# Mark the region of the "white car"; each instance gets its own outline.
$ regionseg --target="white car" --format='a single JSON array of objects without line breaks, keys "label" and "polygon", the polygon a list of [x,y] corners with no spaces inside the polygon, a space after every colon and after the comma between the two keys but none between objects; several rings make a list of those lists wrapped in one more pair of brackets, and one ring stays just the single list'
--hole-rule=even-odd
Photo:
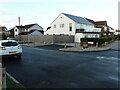
[{"label": "white car", "polygon": [[21,58],[22,52],[22,47],[21,46],[17,41],[13,40],[0,40],[0,56],[16,56],[17,58]]}]

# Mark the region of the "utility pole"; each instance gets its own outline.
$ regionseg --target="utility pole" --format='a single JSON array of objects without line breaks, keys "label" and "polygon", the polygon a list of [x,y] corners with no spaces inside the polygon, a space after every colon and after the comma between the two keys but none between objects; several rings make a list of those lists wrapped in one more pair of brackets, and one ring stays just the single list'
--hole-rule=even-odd
[{"label": "utility pole", "polygon": [[[19,27],[18,35],[20,32],[21,34],[21,29],[20,22],[20,17],[18,17]],[[21,40],[21,36],[20,34],[19,42]]]},{"label": "utility pole", "polygon": [[19,33],[21,29],[20,24],[20,17],[18,17],[19,27]]}]

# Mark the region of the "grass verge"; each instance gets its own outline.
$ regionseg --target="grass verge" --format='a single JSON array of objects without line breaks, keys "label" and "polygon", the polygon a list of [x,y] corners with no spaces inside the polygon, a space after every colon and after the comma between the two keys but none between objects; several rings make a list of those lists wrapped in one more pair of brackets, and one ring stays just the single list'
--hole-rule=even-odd
[{"label": "grass verge", "polygon": [[25,89],[21,84],[17,83],[14,82],[10,77],[6,75],[6,88],[9,89],[14,89],[25,90]]}]

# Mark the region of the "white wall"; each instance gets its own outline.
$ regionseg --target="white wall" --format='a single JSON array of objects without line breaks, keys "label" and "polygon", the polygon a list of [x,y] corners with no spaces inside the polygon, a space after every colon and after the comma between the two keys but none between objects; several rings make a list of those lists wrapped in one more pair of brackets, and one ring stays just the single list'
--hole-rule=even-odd
[{"label": "white wall", "polygon": [[[19,31],[17,27],[15,27],[14,30],[14,34],[15,36],[19,34]],[[16,32],[16,30],[17,30],[17,31]]]},{"label": "white wall", "polygon": [[[36,25],[32,26],[32,27],[28,29],[24,29],[24,31],[23,30],[22,28],[22,32],[29,32],[30,30],[35,29],[39,30],[43,30],[39,25]],[[15,27],[14,30],[14,34],[15,36],[19,34],[20,33],[21,33],[17,27]],[[41,33],[39,31],[36,32]],[[17,31],[16,32],[16,30],[17,30]]]},{"label": "white wall", "polygon": [[[99,32],[102,30],[99,28],[95,28],[94,25],[79,24],[75,22],[63,14],[60,14],[51,24],[51,28],[45,32],[45,36],[47,34],[51,35],[56,34],[54,35],[64,34],[71,35],[75,35],[75,42],[80,42],[80,38],[87,36],[86,35],[90,38],[95,38],[96,35],[99,37],[101,36],[99,34],[88,34],[80,33],[76,33],[76,29],[85,29],[85,32]],[[69,31],[69,23],[72,23],[72,31]],[[64,24],[64,28],[62,28],[61,29],[60,24]],[[56,27],[53,26],[56,25]]]},{"label": "white wall", "polygon": [[[70,19],[66,16],[62,14],[61,14],[52,22],[51,27],[52,28],[48,30],[44,33],[47,34],[51,34],[49,35],[54,34],[64,34],[71,35],[75,35],[75,22],[74,21]],[[72,23],[72,31],[69,31],[69,23]],[[64,28],[62,28],[61,29],[60,24],[64,24]],[[56,25],[56,28],[54,28],[54,25]]]},{"label": "white wall", "polygon": [[81,42],[80,39],[81,38],[83,38],[83,33],[76,33],[75,38],[75,42],[79,42],[77,43]]}]

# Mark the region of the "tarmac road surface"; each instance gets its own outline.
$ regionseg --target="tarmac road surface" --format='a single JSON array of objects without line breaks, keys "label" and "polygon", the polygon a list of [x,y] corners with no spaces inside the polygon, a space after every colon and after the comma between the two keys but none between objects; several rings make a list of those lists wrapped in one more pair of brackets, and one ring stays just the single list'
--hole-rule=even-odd
[{"label": "tarmac road surface", "polygon": [[36,47],[37,48],[31,47],[23,46],[23,52],[21,60],[18,60],[14,58],[4,58],[3,61],[3,66],[6,67],[7,72],[10,74],[22,84],[26,87],[29,88],[118,88],[119,85],[118,85],[120,69],[119,71],[118,63],[120,62],[120,60],[118,57],[118,51],[116,50],[111,50],[99,52],[62,52],[58,50],[59,46],[52,46]]}]

